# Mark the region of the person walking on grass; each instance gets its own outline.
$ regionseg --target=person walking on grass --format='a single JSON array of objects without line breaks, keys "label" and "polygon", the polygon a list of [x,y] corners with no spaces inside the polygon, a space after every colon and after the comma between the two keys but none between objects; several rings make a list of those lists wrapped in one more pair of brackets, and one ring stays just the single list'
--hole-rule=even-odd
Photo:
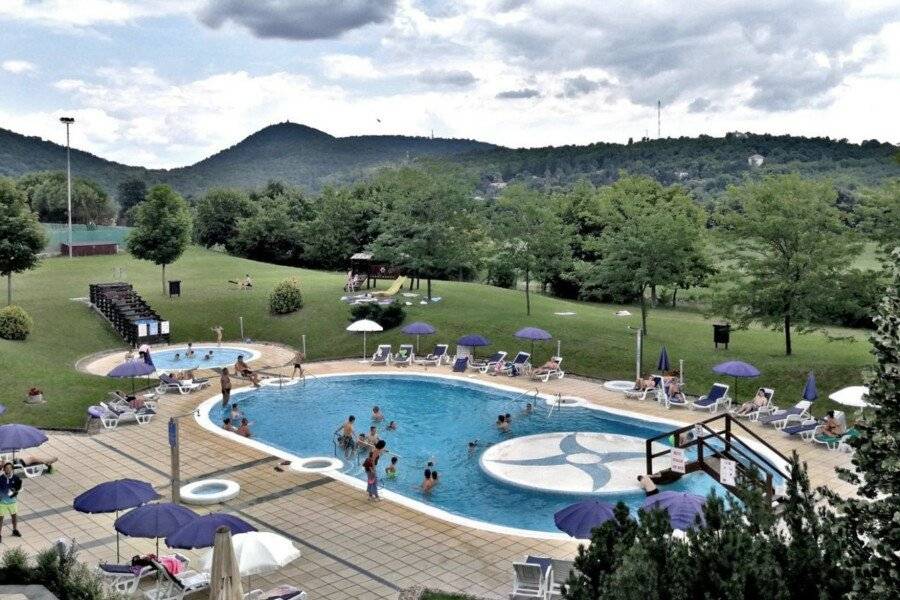
[{"label": "person walking on grass", "polygon": [[227,367],[223,367],[220,376],[221,391],[222,397],[222,407],[227,407],[229,402],[232,385]]},{"label": "person walking on grass", "polygon": [[10,517],[12,525],[12,536],[21,538],[21,534],[17,528],[17,497],[22,486],[22,482],[19,476],[14,473],[13,465],[10,461],[3,465],[3,471],[0,475],[0,541],[2,541],[2,529],[3,521],[6,516]]}]

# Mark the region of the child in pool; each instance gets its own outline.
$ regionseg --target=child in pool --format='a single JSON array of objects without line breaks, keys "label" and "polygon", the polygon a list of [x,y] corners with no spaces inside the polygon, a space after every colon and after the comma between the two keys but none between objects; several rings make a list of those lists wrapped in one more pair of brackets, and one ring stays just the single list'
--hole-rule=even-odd
[{"label": "child in pool", "polygon": [[397,429],[397,425],[396,421],[391,420],[393,421],[390,421],[386,429],[389,431],[396,431]]},{"label": "child in pool", "polygon": [[397,468],[396,466],[398,462],[398,457],[394,455],[391,459],[390,464],[385,470],[385,474],[388,479],[395,479],[397,476]]}]

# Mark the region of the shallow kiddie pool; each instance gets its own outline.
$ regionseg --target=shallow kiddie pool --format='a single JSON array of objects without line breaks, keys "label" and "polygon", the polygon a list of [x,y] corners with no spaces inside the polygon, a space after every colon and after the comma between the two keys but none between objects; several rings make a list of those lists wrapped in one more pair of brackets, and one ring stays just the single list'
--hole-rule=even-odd
[{"label": "shallow kiddie pool", "polygon": [[[259,356],[259,352],[251,349],[235,346],[217,346],[213,344],[193,345],[194,357],[186,356],[187,347],[183,346],[167,348],[163,350],[151,350],[151,357],[158,372],[167,372],[230,366],[234,364],[240,354],[246,362],[253,360]],[[205,357],[211,353],[210,358]]]},{"label": "shallow kiddie pool", "polygon": [[[558,534],[552,514],[580,499],[593,498],[614,502],[621,500],[634,509],[645,500],[636,478],[645,468],[644,440],[674,428],[671,424],[615,414],[582,404],[568,405],[470,381],[422,375],[359,375],[319,376],[303,384],[286,387],[265,387],[231,395],[252,424],[253,438],[248,441],[222,431],[219,425],[226,414],[215,397],[201,406],[201,423],[239,442],[262,444],[274,454],[295,457],[295,466],[304,467],[303,460],[315,460],[328,473],[358,487],[363,483],[362,456],[348,455],[337,445],[334,432],[351,414],[356,416],[356,433],[367,432],[373,424],[390,453],[381,458],[378,467],[381,490],[396,493],[407,505],[444,518],[496,530],[516,529],[523,534]],[[722,496],[726,490],[706,475],[695,472],[663,488],[706,494],[713,488]],[[428,495],[419,488],[428,462],[439,472],[439,485]],[[500,433],[495,425],[498,414],[512,414],[512,432]],[[396,478],[384,476],[392,454],[398,457]],[[371,418],[373,404],[381,407],[386,419],[376,423]],[[336,463],[326,466],[322,457],[337,457]],[[391,419],[399,424],[395,431],[386,430]],[[468,442],[478,440],[475,450],[469,451]],[[346,494],[362,493],[348,487]],[[534,410],[525,413],[529,401]]]}]

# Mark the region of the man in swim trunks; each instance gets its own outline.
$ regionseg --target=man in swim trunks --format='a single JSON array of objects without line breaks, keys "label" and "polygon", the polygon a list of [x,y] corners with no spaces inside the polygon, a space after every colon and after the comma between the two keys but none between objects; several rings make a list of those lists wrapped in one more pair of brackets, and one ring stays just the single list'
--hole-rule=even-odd
[{"label": "man in swim trunks", "polygon": [[250,380],[255,387],[260,387],[259,382],[259,378],[249,367],[243,359],[243,355],[238,355],[237,359],[234,366],[235,373]]},{"label": "man in swim trunks", "polygon": [[232,386],[227,367],[223,367],[221,371],[220,378],[222,401],[222,406],[224,407],[228,405],[230,398],[231,388]]},{"label": "man in swim trunks", "polygon": [[655,495],[659,493],[659,489],[657,488],[655,484],[652,480],[649,475],[639,475],[637,478],[647,497]]},{"label": "man in swim trunks", "polygon": [[384,420],[384,415],[381,411],[379,406],[375,405],[377,406],[373,406],[372,413],[372,422],[380,422]]},{"label": "man in swim trunks", "polygon": [[375,426],[371,426],[368,434],[366,438],[366,442],[374,446],[378,443],[380,439],[379,435]]},{"label": "man in swim trunks", "polygon": [[351,414],[348,418],[335,432],[338,436],[338,444],[344,449],[346,458],[347,456],[348,459],[356,444],[354,437],[354,428],[355,416]]},{"label": "man in swim trunks", "polygon": [[295,378],[299,374],[300,378],[304,376],[303,370],[302,363],[305,359],[305,353],[297,351],[293,358],[293,370],[291,378]]}]

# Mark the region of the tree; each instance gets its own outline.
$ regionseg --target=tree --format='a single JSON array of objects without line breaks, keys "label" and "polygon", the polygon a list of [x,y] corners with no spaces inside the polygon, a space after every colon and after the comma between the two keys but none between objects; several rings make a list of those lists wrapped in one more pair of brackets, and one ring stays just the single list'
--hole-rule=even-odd
[{"label": "tree", "polygon": [[127,237],[127,249],[136,258],[149,261],[162,266],[162,291],[166,294],[166,266],[178,259],[188,246],[191,240],[192,221],[186,201],[167,185],[157,185],[150,189],[144,202],[135,207],[135,228]]},{"label": "tree", "polygon": [[239,190],[220,188],[216,188],[208,191],[196,204],[194,225],[196,239],[198,243],[206,247],[220,245],[228,248],[237,232],[238,221],[251,215],[254,208],[246,194]]},{"label": "tree", "polygon": [[368,199],[360,199],[351,191],[345,188],[336,189],[329,186],[324,189],[316,204],[316,217],[305,223],[303,237],[305,262],[318,268],[333,269],[345,268],[351,255],[362,250],[374,240],[373,234],[379,214],[378,205]]},{"label": "tree", "polygon": [[136,177],[129,177],[118,184],[117,189],[116,200],[119,205],[121,218],[125,218],[130,224],[130,212],[134,207],[143,202],[146,197],[147,191],[147,185],[143,179]]},{"label": "tree", "polygon": [[38,254],[42,251],[46,243],[46,237],[35,213],[30,210],[24,193],[18,189],[13,181],[7,178],[0,178],[0,276],[5,276],[7,280],[7,305],[12,304],[12,274],[35,268],[39,261]]},{"label": "tree", "polygon": [[709,269],[705,241],[705,214],[682,188],[676,186],[666,187],[646,177],[624,177],[613,185],[599,190],[600,213],[605,224],[599,236],[584,241],[585,251],[594,251],[599,258],[593,265],[584,287],[588,294],[595,290],[606,292],[621,300],[627,301],[637,299],[640,303],[643,335],[648,333],[647,321],[648,313],[647,293],[662,285],[682,285],[691,280],[700,269]]},{"label": "tree", "polygon": [[866,190],[862,195],[861,203],[856,207],[861,219],[860,228],[880,245],[884,253],[888,254],[900,244],[900,179],[895,179],[885,183],[882,187]]},{"label": "tree", "polygon": [[[68,221],[68,199],[67,178],[65,172],[44,172],[31,174],[20,179],[18,185],[26,194],[33,210],[37,212],[41,221],[63,223]],[[74,178],[72,184],[72,218],[74,223],[93,224],[101,223],[114,217],[117,209],[104,190],[95,182],[82,178]]]},{"label": "tree", "polygon": [[832,282],[848,267],[860,249],[835,207],[836,193],[828,182],[805,180],[796,175],[778,175],[728,189],[730,210],[721,217],[726,233],[721,239],[731,245],[733,269],[732,285],[719,294],[715,302],[716,311],[735,320],[743,326],[755,321],[785,332],[785,355],[792,354],[791,329],[810,330],[815,327],[821,299],[831,293]]},{"label": "tree", "polygon": [[890,256],[892,280],[874,318],[876,329],[870,338],[876,363],[866,380],[869,390],[867,400],[872,406],[866,410],[856,424],[859,436],[849,442],[854,449],[852,461],[855,470],[840,470],[840,477],[858,485],[857,497],[844,499],[826,489],[821,490],[837,510],[834,526],[835,533],[844,538],[845,561],[852,574],[853,592],[848,598],[894,598],[900,586],[900,527],[898,520],[900,510],[900,377],[900,249],[895,249]]},{"label": "tree", "polygon": [[551,206],[548,198],[542,194],[519,185],[506,187],[498,200],[492,216],[496,237],[505,244],[506,249],[523,275],[525,284],[526,315],[531,315],[530,286],[532,275],[536,275],[544,285],[563,270],[563,263],[571,259],[571,233]]},{"label": "tree", "polygon": [[303,244],[300,223],[293,215],[291,202],[286,196],[263,197],[256,203],[254,212],[249,216],[238,220],[235,234],[228,245],[229,250],[237,255],[256,260],[281,264],[298,264],[303,254]]}]

